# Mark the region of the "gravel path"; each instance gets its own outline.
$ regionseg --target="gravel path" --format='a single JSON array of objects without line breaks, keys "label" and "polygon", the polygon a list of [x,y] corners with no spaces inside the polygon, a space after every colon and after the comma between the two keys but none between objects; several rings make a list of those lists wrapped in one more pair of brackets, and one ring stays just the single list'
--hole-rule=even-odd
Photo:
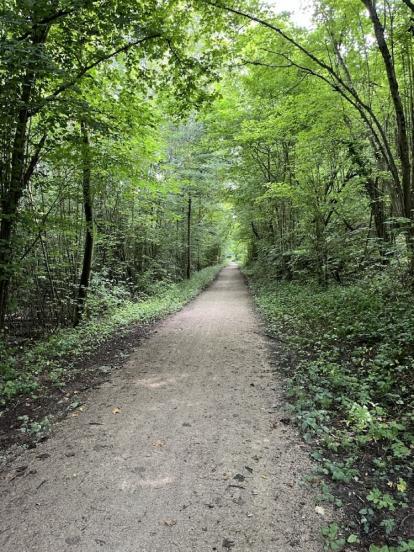
[{"label": "gravel path", "polygon": [[157,329],[130,357],[123,369],[114,374],[112,381],[89,393],[84,409],[55,426],[52,438],[35,449],[24,453],[3,475],[0,485],[0,548],[1,552],[50,551],[172,552],[243,551],[264,552],[321,551],[320,526],[326,522],[316,511],[312,497],[300,481],[311,470],[306,450],[292,427],[282,421],[284,416],[280,385],[271,368],[266,343],[249,294],[238,269],[232,266],[223,270],[215,283],[182,311],[160,324]]}]

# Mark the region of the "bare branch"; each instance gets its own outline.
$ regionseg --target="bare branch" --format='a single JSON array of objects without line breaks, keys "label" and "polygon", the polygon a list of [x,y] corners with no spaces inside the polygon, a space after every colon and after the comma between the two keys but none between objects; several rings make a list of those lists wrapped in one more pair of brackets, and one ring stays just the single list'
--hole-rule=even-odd
[{"label": "bare branch", "polygon": [[265,67],[270,68],[289,68],[293,66],[293,64],[271,64],[259,61],[260,60],[248,60],[242,59],[242,64],[245,65],[252,65]]}]

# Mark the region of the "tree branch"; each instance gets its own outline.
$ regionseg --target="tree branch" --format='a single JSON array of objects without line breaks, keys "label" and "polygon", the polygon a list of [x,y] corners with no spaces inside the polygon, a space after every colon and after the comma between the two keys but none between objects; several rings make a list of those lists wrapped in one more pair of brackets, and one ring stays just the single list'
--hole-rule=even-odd
[{"label": "tree branch", "polygon": [[[315,55],[286,33],[280,28],[270,22],[253,15],[231,7],[218,3],[213,0],[203,0],[208,4],[212,6],[246,18],[274,31],[278,34],[321,68],[327,71],[336,84],[332,83],[329,79],[310,69],[302,66],[302,70],[305,70],[312,74],[321,78],[337,91],[352,105],[357,109],[365,123],[368,123],[371,132],[375,124],[376,130],[376,140],[381,147],[381,153],[387,152],[384,158],[389,168],[394,180],[397,190],[401,191],[401,184],[400,177],[396,162],[390,145],[384,129],[370,106],[364,102],[355,89],[347,84],[333,68]],[[368,119],[372,119],[373,125]]]},{"label": "tree branch", "polygon": [[401,163],[402,185],[404,198],[405,216],[412,217],[411,206],[411,171],[410,148],[407,129],[407,125],[402,98],[400,92],[398,79],[394,65],[393,57],[388,46],[384,27],[379,18],[374,0],[362,0],[369,13],[375,33],[377,44],[381,54],[386,72],[390,92],[394,107],[397,132],[397,143],[399,155]]},{"label": "tree branch", "polygon": [[89,71],[106,61],[121,53],[126,52],[132,48],[151,40],[162,37],[161,33],[157,33],[126,44],[113,51],[100,57],[81,69],[76,76],[60,85],[54,92],[42,99],[41,103],[30,111],[31,116],[39,112],[41,108],[45,103],[53,101],[62,93],[72,87]]},{"label": "tree branch", "polygon": [[[388,141],[385,139],[385,144],[380,140],[384,132],[381,126],[382,133],[380,137],[366,113],[354,98],[349,96],[342,88],[320,73],[297,63],[290,59],[287,55],[282,53],[272,52],[277,55],[284,57],[291,65],[301,70],[307,74],[320,79],[328,85],[333,91],[337,92],[358,111],[360,115],[372,134],[375,143],[379,149],[392,175],[397,178],[396,185],[397,189],[401,192],[401,187],[399,181],[398,169],[395,164]],[[372,113],[371,107],[368,113]],[[375,126],[378,128],[379,123]]]},{"label": "tree branch", "polygon": [[414,12],[414,3],[410,0],[403,0],[403,1],[407,6],[410,10]]},{"label": "tree branch", "polygon": [[77,10],[73,9],[71,10],[62,10],[45,18],[38,22],[34,23],[30,31],[28,31],[16,39],[18,41],[22,41],[29,37],[33,32],[33,30],[39,27],[44,26],[49,26],[60,19],[73,14]]},{"label": "tree branch", "polygon": [[41,151],[43,148],[47,138],[47,133],[44,133],[38,144],[36,145],[35,150],[32,156],[24,174],[23,179],[24,186],[26,187],[34,171],[39,160]]},{"label": "tree branch", "polygon": [[256,60],[250,60],[242,59],[242,65],[252,65],[265,67],[270,68],[289,68],[293,66],[293,64],[292,63],[288,64],[271,64],[263,62]]}]

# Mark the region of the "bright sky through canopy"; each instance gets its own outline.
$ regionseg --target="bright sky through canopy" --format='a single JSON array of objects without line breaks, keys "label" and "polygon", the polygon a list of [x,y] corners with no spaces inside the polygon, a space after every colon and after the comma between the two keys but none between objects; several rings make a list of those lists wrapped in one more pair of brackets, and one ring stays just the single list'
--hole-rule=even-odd
[{"label": "bright sky through canopy", "polygon": [[276,13],[286,12],[290,12],[291,14],[292,21],[296,24],[303,27],[311,27],[312,3],[310,0],[267,0],[267,4],[274,9]]}]

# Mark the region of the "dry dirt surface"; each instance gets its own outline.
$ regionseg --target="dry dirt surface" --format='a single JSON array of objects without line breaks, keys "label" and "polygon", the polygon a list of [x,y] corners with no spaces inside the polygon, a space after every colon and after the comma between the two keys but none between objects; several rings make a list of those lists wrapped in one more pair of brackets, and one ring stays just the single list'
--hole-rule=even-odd
[{"label": "dry dirt surface", "polygon": [[4,471],[0,485],[0,548],[1,552],[50,551],[174,552],[241,551],[266,552],[321,551],[320,527],[328,521],[316,511],[312,493],[303,485],[303,477],[312,469],[306,449],[286,417],[280,383],[271,366],[268,347],[247,288],[237,267],[231,266],[224,269],[214,284],[180,312],[161,323],[149,339],[136,349],[124,366],[111,380],[89,394],[81,410],[56,425],[51,438],[34,449],[25,452]]}]

